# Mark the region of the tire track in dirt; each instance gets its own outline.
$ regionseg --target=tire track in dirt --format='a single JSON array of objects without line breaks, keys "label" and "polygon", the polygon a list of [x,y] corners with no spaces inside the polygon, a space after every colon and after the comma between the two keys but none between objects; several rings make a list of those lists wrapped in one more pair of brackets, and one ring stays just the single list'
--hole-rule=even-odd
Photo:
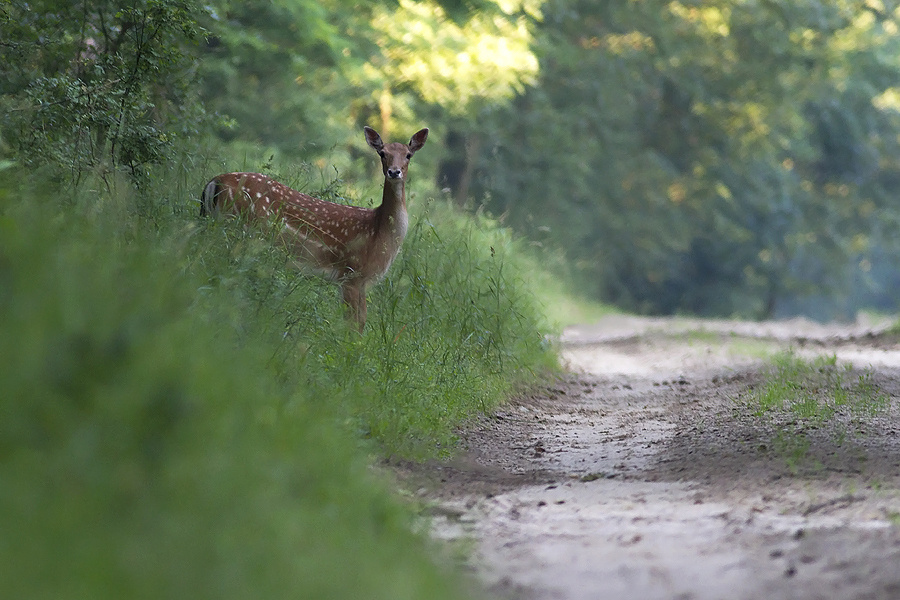
[{"label": "tire track in dirt", "polygon": [[[782,598],[900,598],[900,372],[900,347],[877,336],[877,326],[823,326],[803,321],[763,324],[612,317],[592,327],[567,329],[561,341],[572,374],[549,387],[521,397],[463,434],[466,452],[449,463],[399,467],[402,477],[433,504],[434,535],[471,544],[470,570],[498,597],[543,600]],[[892,407],[838,445],[826,435],[813,439],[802,465],[788,465],[776,431],[753,416],[739,400],[759,378],[757,370],[764,356],[790,346],[810,355],[834,354],[861,367],[872,365],[876,385],[892,398]]]}]

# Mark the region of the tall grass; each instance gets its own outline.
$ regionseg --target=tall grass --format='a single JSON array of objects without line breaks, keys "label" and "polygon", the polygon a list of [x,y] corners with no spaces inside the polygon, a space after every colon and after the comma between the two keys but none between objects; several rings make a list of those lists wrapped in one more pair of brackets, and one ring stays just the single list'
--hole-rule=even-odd
[{"label": "tall grass", "polygon": [[346,326],[334,287],[286,270],[285,258],[263,233],[231,223],[197,221],[193,186],[172,173],[143,195],[85,191],[67,198],[3,180],[0,171],[0,532],[0,596],[11,598],[248,598],[460,598],[460,585],[422,551],[427,542],[411,533],[411,516],[370,469],[371,453],[429,456],[452,448],[454,429],[468,417],[497,402],[501,392],[553,362],[539,332],[539,317],[514,266],[514,241],[493,224],[469,222],[438,204],[419,218],[390,277],[370,295],[370,324],[361,338]]},{"label": "tall grass", "polygon": [[[347,328],[343,309],[334,285],[299,274],[285,266],[285,257],[263,228],[218,221],[203,222],[198,236],[204,262],[216,264],[210,286],[235,286],[249,310],[265,312],[264,325],[273,341],[272,365],[285,376],[295,378],[319,397],[334,398],[336,388],[345,392],[336,399],[346,419],[361,436],[376,441],[381,452],[421,458],[451,451],[455,432],[467,418],[497,405],[512,386],[534,379],[537,374],[555,368],[555,355],[544,337],[547,327],[526,278],[528,265],[522,244],[496,223],[482,215],[466,216],[445,202],[415,200],[410,229],[401,252],[385,279],[369,291],[369,319],[362,337]],[[315,195],[345,202],[333,184]]]},{"label": "tall grass", "polygon": [[[370,293],[374,313],[359,366],[369,370],[375,398],[365,411],[374,436],[387,441],[392,451],[421,453],[452,447],[452,431],[468,416],[495,407],[513,382],[534,379],[534,369],[549,369],[552,356],[540,328],[541,318],[519,265],[519,244],[507,232],[485,217],[463,217],[449,204],[434,202],[418,210],[402,253],[384,282]],[[405,412],[408,417],[396,422],[391,415]]]}]

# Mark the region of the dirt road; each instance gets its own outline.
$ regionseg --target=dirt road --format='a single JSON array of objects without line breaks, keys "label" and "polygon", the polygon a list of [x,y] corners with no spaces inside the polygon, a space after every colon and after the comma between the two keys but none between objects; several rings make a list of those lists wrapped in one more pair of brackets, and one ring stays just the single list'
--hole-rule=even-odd
[{"label": "dirt road", "polygon": [[[610,317],[591,327],[568,328],[560,340],[571,374],[552,386],[515,401],[465,433],[466,452],[449,464],[436,464],[405,475],[433,505],[434,535],[468,544],[469,566],[496,597],[531,600],[680,599],[899,599],[900,588],[900,346],[878,336],[877,325],[822,326],[807,322],[751,323]],[[854,364],[850,377],[864,376],[890,406],[832,429],[799,420],[778,424],[760,415],[749,398],[763,380],[760,370],[766,358],[790,346],[803,356],[836,355],[840,364]]]}]

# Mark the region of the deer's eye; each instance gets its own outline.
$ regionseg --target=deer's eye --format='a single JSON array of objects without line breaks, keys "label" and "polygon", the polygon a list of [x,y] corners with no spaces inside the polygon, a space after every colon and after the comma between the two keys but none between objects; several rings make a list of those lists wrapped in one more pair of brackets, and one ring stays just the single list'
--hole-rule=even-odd
[{"label": "deer's eye", "polygon": [[381,158],[385,158],[386,155],[384,151],[379,151],[378,153]]},{"label": "deer's eye", "polygon": [[407,160],[411,159],[412,155],[411,153],[407,153],[406,158]]}]

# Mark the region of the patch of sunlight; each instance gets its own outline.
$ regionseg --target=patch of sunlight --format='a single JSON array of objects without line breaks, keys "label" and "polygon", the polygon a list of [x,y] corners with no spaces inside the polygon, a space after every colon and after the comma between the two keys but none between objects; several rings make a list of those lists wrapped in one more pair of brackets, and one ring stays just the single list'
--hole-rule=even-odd
[{"label": "patch of sunlight", "polygon": [[886,90],[872,99],[872,104],[877,108],[885,111],[887,110],[900,111],[900,88],[893,87],[886,89]]},{"label": "patch of sunlight", "polygon": [[[655,45],[653,39],[649,36],[637,31],[632,31],[625,34],[611,34],[604,36],[603,41],[613,54],[620,55],[630,51],[648,51],[654,49]],[[600,45],[600,40],[592,37],[591,42],[596,42],[596,45]]]},{"label": "patch of sunlight", "polygon": [[523,12],[534,18],[539,19],[543,16],[541,10],[543,4],[543,0],[495,0],[497,4],[504,13],[511,15]]},{"label": "patch of sunlight", "polygon": [[533,0],[498,0],[499,11],[484,11],[473,14],[469,20],[461,24],[449,19],[441,6],[432,1],[399,0],[395,9],[382,8],[377,11],[372,26],[379,34],[378,44],[382,51],[382,56],[368,63],[363,70],[370,81],[394,84],[400,82],[412,85],[426,101],[440,104],[454,113],[463,114],[480,99],[499,100],[507,99],[534,82],[538,73],[538,60],[531,50],[532,34],[524,17],[513,17],[504,11],[521,7],[527,12],[536,11],[540,4]]},{"label": "patch of sunlight", "polygon": [[703,30],[715,36],[726,37],[730,34],[730,28],[728,22],[730,18],[730,9],[716,6],[688,6],[681,2],[670,2],[667,7],[670,13],[684,21],[697,24],[701,26]]}]

